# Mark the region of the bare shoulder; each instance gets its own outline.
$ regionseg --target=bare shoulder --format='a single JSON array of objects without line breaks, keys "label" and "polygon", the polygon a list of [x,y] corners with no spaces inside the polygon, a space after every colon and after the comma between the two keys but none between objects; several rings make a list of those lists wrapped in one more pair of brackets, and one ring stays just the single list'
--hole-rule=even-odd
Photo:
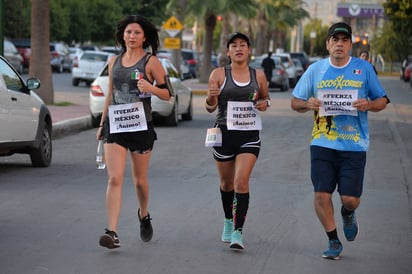
[{"label": "bare shoulder", "polygon": [[213,79],[219,82],[223,81],[225,77],[225,71],[224,67],[219,67],[217,68],[216,68],[210,73],[209,80],[212,79]]}]

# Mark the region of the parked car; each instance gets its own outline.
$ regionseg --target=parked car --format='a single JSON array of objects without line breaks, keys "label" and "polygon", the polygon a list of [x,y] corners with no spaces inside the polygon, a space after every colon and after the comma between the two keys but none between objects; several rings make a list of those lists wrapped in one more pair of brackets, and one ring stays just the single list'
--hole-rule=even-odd
[{"label": "parked car", "polygon": [[73,67],[77,66],[78,62],[78,61],[80,57],[83,52],[83,50],[81,48],[77,47],[69,47],[69,49],[70,57],[72,61]]},{"label": "parked car", "polygon": [[[280,91],[288,91],[289,89],[289,82],[288,75],[284,66],[281,61],[281,58],[273,55],[271,57],[275,62],[276,67],[273,71],[271,80],[269,84],[269,88],[280,88]],[[248,65],[255,68],[263,69],[261,65],[263,60],[268,55],[264,55],[253,58]]]},{"label": "parked car", "polygon": [[10,40],[4,38],[3,43],[4,56],[7,60],[19,73],[23,73],[23,58],[15,46]]},{"label": "parked car", "polygon": [[[152,112],[155,122],[164,121],[167,126],[178,126],[180,116],[182,120],[193,120],[193,109],[192,90],[183,83],[177,70],[168,58],[162,58],[158,56],[164,68],[171,87],[173,96],[168,100],[161,100],[156,96],[152,96],[151,99]],[[96,79],[91,85],[89,96],[89,102],[92,125],[96,127],[99,125],[104,104],[105,99],[108,93],[107,91],[108,85],[108,66],[106,65],[101,71]]]},{"label": "parked car", "polygon": [[292,60],[296,68],[296,72],[297,80],[298,82],[299,80],[303,74],[305,70],[304,69],[302,64],[299,59],[292,58]]},{"label": "parked car", "polygon": [[412,55],[409,55],[408,57],[403,60],[402,60],[401,64],[400,73],[400,79],[405,81],[405,82],[408,80],[405,80],[405,72],[407,68],[412,62]]},{"label": "parked car", "polygon": [[[192,73],[190,72],[188,64],[184,61],[183,57],[181,57],[180,62],[181,79],[188,79],[192,78]],[[160,50],[157,52],[157,56],[160,58],[164,58],[169,59],[172,63],[172,52],[168,50]]]},{"label": "parked car", "polygon": [[291,52],[289,53],[292,59],[299,59],[300,63],[301,63],[304,70],[306,71],[310,63],[309,58],[305,52]]},{"label": "parked car", "polygon": [[97,46],[93,45],[85,44],[87,45],[82,45],[81,48],[83,51],[89,50],[90,51],[99,51],[99,48]]},{"label": "parked car", "polygon": [[192,78],[196,78],[198,73],[198,64],[197,66],[198,61],[197,54],[195,50],[190,49],[186,49],[182,48],[181,50],[181,54],[183,59],[187,65]]},{"label": "parked car", "polygon": [[113,46],[104,46],[103,48],[102,46],[100,50],[105,52],[109,52],[114,54],[119,55],[121,52],[122,51],[121,48],[120,48]]},{"label": "parked car", "polygon": [[404,72],[403,79],[404,82],[407,82],[411,80],[412,68],[412,63],[411,63],[405,68]]},{"label": "parked car", "polygon": [[109,60],[113,53],[106,52],[100,51],[84,51],[80,57],[78,64],[73,67],[72,74],[72,86],[78,86],[80,82],[85,82],[88,86],[98,77],[99,73],[102,68]]},{"label": "parked car", "polygon": [[30,64],[31,45],[30,40],[31,39],[18,39],[14,38],[16,39],[10,39],[10,40],[15,46],[22,57],[23,59],[23,68],[24,68],[28,69]]},{"label": "parked car", "polygon": [[294,88],[297,82],[297,75],[296,68],[289,53],[277,53],[272,55],[279,56],[281,59],[282,63],[285,67],[288,75],[289,80],[289,84],[291,88]]},{"label": "parked car", "polygon": [[36,78],[29,78],[25,83],[17,71],[8,63],[4,57],[0,56],[0,149],[0,156],[8,156],[16,153],[29,154],[31,161],[33,167],[46,167],[50,165],[52,158],[52,120],[50,112],[47,107],[37,94],[33,90],[39,88],[41,82]]},{"label": "parked car", "polygon": [[53,71],[59,72],[61,73],[65,71],[71,72],[72,68],[72,61],[70,57],[70,53],[68,48],[65,44],[57,42],[50,43],[50,44],[51,66]]}]

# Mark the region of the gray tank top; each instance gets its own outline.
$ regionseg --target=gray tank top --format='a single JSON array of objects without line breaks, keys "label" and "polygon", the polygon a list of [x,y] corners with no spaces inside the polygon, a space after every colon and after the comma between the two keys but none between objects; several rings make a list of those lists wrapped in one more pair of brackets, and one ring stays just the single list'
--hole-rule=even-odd
[{"label": "gray tank top", "polygon": [[244,102],[251,101],[251,95],[255,92],[259,93],[259,86],[256,77],[256,72],[254,68],[249,67],[250,77],[250,82],[245,86],[240,86],[235,83],[232,77],[231,69],[230,65],[225,67],[225,75],[226,79],[219,96],[218,105],[218,112],[216,120],[216,123],[220,125],[226,125],[227,113],[227,105],[228,101],[235,101]]},{"label": "gray tank top", "polygon": [[121,56],[118,56],[114,62],[112,70],[113,92],[112,104],[123,104],[141,101],[143,103],[147,122],[148,121],[152,121],[151,106],[151,98],[139,98],[139,94],[140,92],[137,87],[137,80],[133,80],[131,77],[132,73],[137,70],[144,74],[144,79],[148,80],[147,79],[145,71],[145,66],[151,56],[152,55],[146,54],[137,63],[130,67],[126,67],[121,64]]}]

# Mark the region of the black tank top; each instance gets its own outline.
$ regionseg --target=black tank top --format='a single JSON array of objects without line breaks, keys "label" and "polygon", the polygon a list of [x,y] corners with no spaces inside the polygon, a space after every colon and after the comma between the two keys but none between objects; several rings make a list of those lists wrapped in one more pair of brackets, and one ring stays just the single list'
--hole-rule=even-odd
[{"label": "black tank top", "polygon": [[218,98],[218,112],[216,120],[216,123],[220,125],[226,125],[227,111],[227,105],[228,101],[233,101],[244,102],[251,101],[250,96],[255,92],[259,92],[259,86],[256,77],[256,72],[254,68],[249,67],[250,77],[250,82],[244,86],[240,86],[235,83],[232,77],[232,73],[230,65],[225,67],[225,81],[221,89],[221,92]]},{"label": "black tank top", "polygon": [[147,121],[152,121],[151,106],[151,98],[139,98],[139,94],[140,92],[137,87],[137,80],[133,80],[131,77],[132,73],[137,70],[142,73],[144,73],[144,79],[148,80],[147,79],[145,71],[145,66],[149,59],[151,55],[145,54],[137,63],[130,67],[126,67],[121,64],[121,56],[117,57],[113,65],[112,71],[113,89],[113,93],[112,104],[123,104],[141,101],[143,102],[146,118]]}]

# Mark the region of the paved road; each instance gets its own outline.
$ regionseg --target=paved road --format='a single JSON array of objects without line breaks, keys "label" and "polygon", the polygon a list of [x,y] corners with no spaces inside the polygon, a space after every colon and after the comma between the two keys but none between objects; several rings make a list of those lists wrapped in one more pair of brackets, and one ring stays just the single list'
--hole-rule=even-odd
[{"label": "paved road", "polygon": [[[149,175],[151,187],[150,207],[155,233],[152,242],[144,243],[139,240],[136,213],[136,200],[130,180],[130,169],[126,170],[123,207],[119,229],[122,248],[112,251],[98,247],[98,238],[105,226],[104,196],[106,175],[104,171],[96,170],[93,161],[95,147],[94,128],[54,140],[54,158],[51,167],[42,169],[31,168],[29,159],[19,155],[0,159],[0,273],[58,273],[197,273],[335,273],[412,273],[411,154],[412,150],[412,91],[396,79],[384,79],[383,83],[387,88],[393,103],[383,112],[370,114],[372,141],[367,164],[364,195],[358,213],[361,229],[360,238],[353,243],[343,242],[344,248],[340,261],[323,260],[320,256],[326,245],[326,237],[314,213],[312,188],[309,179],[309,160],[308,145],[311,128],[311,113],[299,114],[290,110],[290,93],[271,93],[273,105],[263,116],[264,129],[262,133],[263,148],[251,179],[251,203],[244,233],[246,249],[242,252],[234,252],[219,240],[222,222],[217,173],[209,149],[203,146],[205,130],[211,125],[214,117],[203,110],[204,96],[195,96],[194,121],[182,123],[176,128],[158,126],[156,130],[159,137],[154,150]],[[337,222],[339,233],[342,238],[341,222]]]}]

